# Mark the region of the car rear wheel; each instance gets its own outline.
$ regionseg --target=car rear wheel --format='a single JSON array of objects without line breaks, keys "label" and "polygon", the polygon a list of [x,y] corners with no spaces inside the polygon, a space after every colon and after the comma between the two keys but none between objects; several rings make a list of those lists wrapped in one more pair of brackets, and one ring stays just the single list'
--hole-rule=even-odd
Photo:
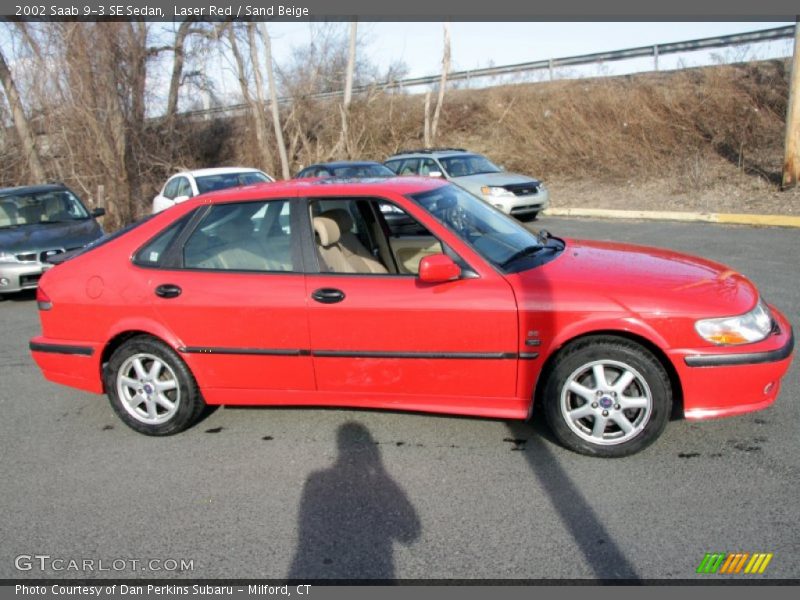
[{"label": "car rear wheel", "polygon": [[545,415],[554,434],[568,448],[584,454],[603,457],[619,457],[633,454],[652,444],[665,428],[671,410],[672,392],[669,378],[662,364],[647,348],[629,340],[607,336],[598,336],[580,340],[563,348],[555,359],[545,385],[543,396]]},{"label": "car rear wheel", "polygon": [[121,420],[134,430],[148,435],[161,436],[177,433],[192,425],[199,417],[205,405],[194,378],[186,365],[173,349],[150,337],[140,336],[126,341],[113,353],[105,371],[105,386],[112,407]]}]

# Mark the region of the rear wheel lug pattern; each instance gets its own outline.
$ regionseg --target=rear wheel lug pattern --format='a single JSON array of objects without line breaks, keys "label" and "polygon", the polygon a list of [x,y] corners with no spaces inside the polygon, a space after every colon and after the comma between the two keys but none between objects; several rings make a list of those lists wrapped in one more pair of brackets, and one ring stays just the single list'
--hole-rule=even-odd
[{"label": "rear wheel lug pattern", "polygon": [[609,412],[607,410],[603,410],[602,413],[603,416],[606,417],[608,416]]},{"label": "rear wheel lug pattern", "polygon": [[591,403],[592,408],[598,408],[598,403],[596,402],[592,402],[592,405]]}]

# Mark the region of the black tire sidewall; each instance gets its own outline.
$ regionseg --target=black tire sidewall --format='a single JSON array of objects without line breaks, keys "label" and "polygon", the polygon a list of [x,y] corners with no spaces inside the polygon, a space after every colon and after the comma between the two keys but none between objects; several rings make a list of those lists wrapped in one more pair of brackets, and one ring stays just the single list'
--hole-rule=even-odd
[{"label": "black tire sidewall", "polygon": [[[551,429],[560,442],[572,450],[587,455],[610,458],[627,456],[637,453],[652,444],[663,431],[669,419],[672,403],[672,391],[669,378],[663,366],[651,351],[637,343],[628,340],[604,337],[592,339],[587,339],[564,348],[555,359],[547,379],[542,397],[545,415]],[[583,365],[600,360],[615,360],[633,367],[643,376],[649,386],[652,397],[652,413],[642,432],[630,441],[614,445],[601,445],[592,443],[580,437],[570,429],[561,413],[560,405],[562,388],[569,376]]]},{"label": "black tire sidewall", "polygon": [[[146,435],[163,436],[175,434],[191,426],[199,416],[205,405],[189,368],[175,351],[165,344],[150,337],[135,337],[125,342],[114,351],[104,371],[104,383],[111,406],[119,418],[131,428]],[[175,415],[166,422],[155,425],[143,423],[131,415],[124,407],[118,393],[116,383],[117,375],[121,366],[129,357],[141,353],[155,355],[172,369],[177,379],[180,393],[180,402]]]}]

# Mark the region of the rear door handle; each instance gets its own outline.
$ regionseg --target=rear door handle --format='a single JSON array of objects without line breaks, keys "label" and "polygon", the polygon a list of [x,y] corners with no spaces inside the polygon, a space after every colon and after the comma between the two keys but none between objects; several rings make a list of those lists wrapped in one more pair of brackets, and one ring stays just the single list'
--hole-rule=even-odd
[{"label": "rear door handle", "polygon": [[345,297],[344,292],[338,289],[332,288],[321,288],[312,292],[311,296],[315,301],[326,304],[331,304],[341,302]]},{"label": "rear door handle", "polygon": [[155,294],[160,297],[167,299],[178,297],[182,293],[182,289],[178,286],[174,284],[163,284],[158,286],[155,290]]}]

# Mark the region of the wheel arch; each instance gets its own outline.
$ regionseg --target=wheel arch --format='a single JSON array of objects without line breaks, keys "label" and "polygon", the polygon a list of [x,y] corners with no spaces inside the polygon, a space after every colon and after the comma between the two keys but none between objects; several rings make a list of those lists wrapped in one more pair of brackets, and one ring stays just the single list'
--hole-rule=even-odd
[{"label": "wheel arch", "polygon": [[540,372],[534,387],[531,412],[536,405],[541,405],[541,394],[556,358],[563,349],[576,342],[591,337],[615,337],[628,340],[639,344],[651,352],[663,366],[668,376],[673,392],[673,404],[671,417],[675,419],[683,416],[683,391],[679,376],[676,368],[663,349],[651,339],[640,333],[627,330],[615,329],[597,329],[599,330],[586,331],[560,341],[552,346]]},{"label": "wheel arch", "polygon": [[105,385],[105,372],[106,366],[114,352],[126,342],[132,338],[141,336],[151,338],[171,347],[176,351],[179,344],[170,341],[168,336],[161,335],[148,328],[125,328],[110,336],[102,350],[99,363],[100,377],[103,387],[103,391],[106,392]]}]

